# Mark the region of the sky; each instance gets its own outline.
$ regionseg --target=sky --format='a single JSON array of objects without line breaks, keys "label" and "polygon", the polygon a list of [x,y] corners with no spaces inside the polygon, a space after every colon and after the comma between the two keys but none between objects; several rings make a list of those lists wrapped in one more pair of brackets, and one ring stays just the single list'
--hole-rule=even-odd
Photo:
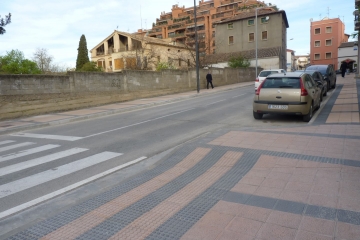
[{"label": "sky", "polygon": [[[53,62],[64,68],[75,68],[80,37],[83,33],[86,37],[88,50],[93,48],[115,30],[132,33],[140,29],[150,29],[162,12],[171,12],[172,5],[177,4],[181,6],[194,7],[194,0],[138,0],[134,1],[124,0],[107,0],[103,1],[93,0],[0,0],[0,15],[2,19],[11,12],[11,24],[5,26],[6,33],[0,36],[0,56],[4,55],[9,51],[16,49],[22,51],[27,59],[32,59],[36,50],[40,48],[47,49],[49,55],[53,56]],[[285,10],[289,24],[287,31],[288,41],[287,48],[295,51],[295,55],[302,55],[310,53],[310,19],[317,21],[325,17],[334,18],[339,18],[345,23],[345,33],[350,34],[354,33],[354,18],[353,14],[355,4],[355,0],[302,0],[298,1],[286,0],[270,0],[264,2],[276,5],[280,10]]]}]

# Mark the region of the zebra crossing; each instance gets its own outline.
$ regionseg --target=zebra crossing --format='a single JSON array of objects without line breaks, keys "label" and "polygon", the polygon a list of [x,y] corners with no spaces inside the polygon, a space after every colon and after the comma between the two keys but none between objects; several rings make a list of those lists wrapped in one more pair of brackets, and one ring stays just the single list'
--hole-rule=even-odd
[{"label": "zebra crossing", "polygon": [[[72,182],[66,186],[62,186],[49,193],[44,191],[43,195],[38,195],[15,206],[11,204],[13,196],[15,198],[17,193],[21,193],[25,194],[26,189],[30,191],[36,187],[41,187],[51,181],[65,178],[71,174],[76,173],[80,171],[123,155],[123,153],[119,153],[107,151],[98,153],[86,154],[91,151],[86,148],[79,148],[75,147],[67,149],[61,149],[61,145],[55,144],[47,144],[39,146],[36,142],[20,142],[11,140],[0,141],[0,206],[8,205],[11,207],[5,208],[0,207],[0,219],[6,217],[66,192],[99,178],[146,159],[146,157],[142,157],[124,164],[109,169],[104,172],[97,173],[90,177],[88,176],[76,182]],[[49,163],[56,163],[67,157],[71,157],[75,159],[70,162],[68,161],[62,165],[56,164],[57,167],[44,170],[44,164]],[[36,167],[42,165],[42,171],[34,174],[27,175],[27,170]],[[19,177],[20,171],[24,171],[24,176]],[[46,152],[51,149],[51,153]],[[80,157],[76,155],[82,153]],[[56,152],[53,151],[58,149],[60,150]]]}]

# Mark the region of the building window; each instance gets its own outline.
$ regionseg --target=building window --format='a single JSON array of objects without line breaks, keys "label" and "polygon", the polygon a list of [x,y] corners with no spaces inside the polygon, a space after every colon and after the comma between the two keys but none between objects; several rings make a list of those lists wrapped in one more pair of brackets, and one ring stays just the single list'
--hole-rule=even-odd
[{"label": "building window", "polygon": [[315,30],[315,34],[320,34],[321,32],[320,33],[320,28],[316,28]]},{"label": "building window", "polygon": [[326,46],[331,46],[332,44],[332,40],[331,39],[327,39],[326,42]]},{"label": "building window", "polygon": [[326,27],[326,33],[332,33],[332,27]]},{"label": "building window", "polygon": [[178,63],[180,67],[181,65],[181,59],[178,59]]},{"label": "building window", "polygon": [[253,42],[254,40],[254,33],[249,33],[249,42]]},{"label": "building window", "polygon": [[320,47],[320,41],[319,40],[315,41],[314,47],[315,46],[316,47]]},{"label": "building window", "polygon": [[331,59],[332,57],[332,56],[331,52],[327,52],[329,53],[326,53],[326,59]]},{"label": "building window", "polygon": [[250,19],[249,21],[248,19],[248,24],[249,26],[254,25],[254,19]]},{"label": "building window", "polygon": [[226,26],[228,26],[228,29],[233,29],[233,23],[230,23]]},{"label": "building window", "polygon": [[234,42],[234,37],[233,36],[229,36],[228,42],[229,40],[229,45],[233,44]]},{"label": "building window", "polygon": [[190,59],[187,59],[187,64],[189,68],[190,65]]},{"label": "building window", "polygon": [[261,19],[261,23],[267,23],[269,21],[268,17],[262,17]]},{"label": "building window", "polygon": [[267,31],[263,31],[262,34],[262,40],[267,40]]},{"label": "building window", "polygon": [[319,60],[320,58],[320,54],[315,54],[314,57],[315,60]]}]

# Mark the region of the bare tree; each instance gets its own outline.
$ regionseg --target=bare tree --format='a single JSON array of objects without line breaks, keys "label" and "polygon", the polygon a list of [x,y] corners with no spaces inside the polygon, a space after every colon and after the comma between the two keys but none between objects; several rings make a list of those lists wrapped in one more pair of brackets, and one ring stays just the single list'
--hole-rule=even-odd
[{"label": "bare tree", "polygon": [[49,55],[47,49],[42,48],[38,48],[35,52],[33,57],[33,61],[37,64],[40,70],[44,73],[44,72],[48,72],[52,70],[52,66],[53,56]]},{"label": "bare tree", "polygon": [[11,23],[11,13],[8,14],[10,15],[5,15],[5,21],[0,15],[0,34],[3,34],[7,31],[4,29],[4,25],[5,27],[6,25]]}]

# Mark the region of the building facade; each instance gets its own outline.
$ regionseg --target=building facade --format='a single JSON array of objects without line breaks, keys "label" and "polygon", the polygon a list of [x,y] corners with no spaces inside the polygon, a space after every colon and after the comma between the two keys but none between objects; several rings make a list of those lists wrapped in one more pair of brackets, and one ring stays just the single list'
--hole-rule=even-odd
[{"label": "building facade", "polygon": [[296,70],[302,70],[306,69],[306,67],[310,65],[310,56],[308,55],[297,55],[299,56],[295,56],[295,66]]},{"label": "building facade", "polygon": [[338,60],[338,47],[342,44],[340,43],[348,42],[349,36],[348,34],[345,34],[345,26],[343,22],[338,18],[333,18],[331,19],[327,17],[319,21],[312,21],[310,28],[310,51],[311,65],[324,64],[333,64],[335,69],[339,69]]},{"label": "building facade", "polygon": [[[277,68],[286,69],[287,63],[287,29],[289,26],[285,11],[276,11],[271,8],[267,8],[259,10],[258,9],[257,18],[254,10],[220,21],[216,23],[216,37],[215,41],[217,45],[216,53],[228,53],[250,51],[255,52],[257,46],[258,57],[260,59],[259,52],[271,51],[272,52],[262,54],[262,58],[268,56],[273,58],[275,55],[276,62],[263,61],[258,61],[258,65],[264,69],[271,68]],[[276,54],[272,54],[274,48],[278,50]],[[255,53],[253,58],[248,60],[255,59]]]},{"label": "building facade", "polygon": [[117,31],[114,32],[90,50],[91,56],[91,60],[97,62],[98,66],[103,68],[105,72],[118,72],[126,69],[149,70],[155,70],[158,63],[160,62],[169,64],[176,69],[186,69],[194,66],[194,50],[189,48],[184,45],[167,40],[150,38],[142,35],[133,34]]},{"label": "building facade", "polygon": [[[215,39],[215,25],[214,23],[226,18],[232,17],[258,7],[266,6],[266,4],[260,1],[252,0],[242,1],[244,0],[210,0],[208,1],[200,0],[199,4],[196,8],[196,21],[199,45],[199,51],[201,55],[214,53],[216,48]],[[177,5],[173,5],[171,12],[162,12],[160,16],[153,25],[152,29],[148,31],[147,36],[162,39],[170,39],[174,42],[185,44],[195,49],[195,20],[194,8],[193,6],[185,8],[185,6],[181,7]]]},{"label": "building facade", "polygon": [[296,68],[295,51],[290,49],[287,49],[287,69],[285,69],[289,72],[291,71],[295,71],[296,69]]},{"label": "building facade", "polygon": [[349,42],[343,43],[339,46],[338,51],[338,66],[342,66],[341,65],[342,62],[346,62],[348,66],[348,67],[351,71],[355,68],[357,68],[358,62],[357,64],[358,56],[358,43],[357,41],[355,42]]}]

